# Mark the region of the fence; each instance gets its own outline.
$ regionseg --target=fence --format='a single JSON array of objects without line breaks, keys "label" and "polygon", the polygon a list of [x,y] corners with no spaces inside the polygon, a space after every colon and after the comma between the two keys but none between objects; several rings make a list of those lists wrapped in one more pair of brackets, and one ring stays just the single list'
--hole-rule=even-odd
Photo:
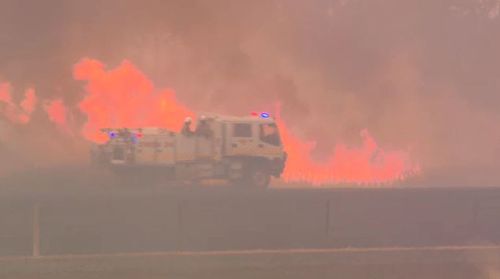
[{"label": "fence", "polygon": [[207,190],[187,193],[156,193],[149,195],[125,195],[114,193],[103,195],[36,197],[0,197],[0,256],[33,255],[167,251],[316,248],[353,247],[460,245],[495,243],[500,242],[500,189],[391,189],[385,190],[336,190],[332,191],[276,190],[257,192],[231,191],[227,192]]}]

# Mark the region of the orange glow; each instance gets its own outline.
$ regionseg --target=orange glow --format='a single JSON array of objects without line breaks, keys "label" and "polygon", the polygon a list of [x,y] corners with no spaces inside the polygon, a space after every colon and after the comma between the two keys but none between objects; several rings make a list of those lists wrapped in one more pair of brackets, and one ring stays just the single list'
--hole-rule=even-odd
[{"label": "orange glow", "polygon": [[24,99],[20,104],[21,107],[23,111],[29,114],[31,114],[34,110],[37,102],[37,98],[34,89],[30,88],[26,90]]},{"label": "orange glow", "polygon": [[0,83],[0,102],[7,104],[13,103],[12,102],[10,93],[11,87],[11,86],[9,83],[5,82],[4,83]]},{"label": "orange glow", "polygon": [[0,111],[6,119],[14,123],[26,124],[30,121],[30,117],[36,106],[37,98],[34,89],[31,88],[26,90],[24,98],[18,106],[13,102],[11,94],[11,87],[10,83],[4,82],[6,83],[0,83],[0,103],[3,103],[3,106],[0,106]]},{"label": "orange glow", "polygon": [[360,135],[363,140],[363,144],[358,147],[350,147],[344,144],[337,144],[326,162],[317,162],[312,159],[311,152],[315,147],[315,143],[303,141],[292,134],[282,119],[277,120],[284,147],[288,155],[287,163],[282,177],[285,182],[305,182],[313,185],[340,184],[378,185],[389,184],[406,178],[419,172],[419,166],[411,163],[410,158],[408,153],[403,151],[383,151],[367,130],[363,130]]},{"label": "orange glow", "polygon": [[125,60],[117,67],[107,71],[104,64],[97,60],[85,58],[80,61],[74,66],[73,75],[75,79],[86,81],[85,96],[79,106],[80,110],[86,114],[87,122],[83,128],[83,134],[87,139],[98,142],[106,141],[107,136],[99,132],[99,129],[109,127],[139,127],[150,126],[161,127],[176,131],[181,129],[184,118],[188,116],[194,117],[194,113],[178,102],[173,91],[169,90],[156,90],[152,82],[130,62]]},{"label": "orange glow", "polygon": [[[86,114],[88,120],[83,129],[83,135],[88,139],[95,142],[103,142],[107,140],[107,135],[100,133],[99,129],[109,127],[115,128],[124,127],[162,127],[175,131],[180,131],[185,116],[194,117],[194,113],[176,100],[174,92],[170,90],[156,90],[152,82],[131,63],[125,60],[117,68],[106,70],[104,64],[97,60],[83,59],[75,65],[73,74],[75,79],[86,81],[85,96],[79,106],[80,110]],[[303,182],[315,185],[335,184],[386,185],[406,178],[419,172],[419,166],[411,162],[408,152],[404,151],[386,151],[381,148],[367,130],[360,131],[363,142],[361,146],[353,147],[343,144],[337,144],[326,162],[318,162],[312,159],[311,152],[315,147],[314,142],[304,141],[293,135],[283,120],[278,117],[277,122],[285,149],[288,155],[288,159],[283,176],[284,182]],[[52,120],[57,123],[65,122],[65,110],[62,102],[55,101],[47,110]]]},{"label": "orange glow", "polygon": [[44,104],[44,110],[46,111],[51,122],[55,123],[58,126],[66,130],[68,129],[67,124],[67,110],[62,100],[61,99],[57,99],[55,100],[49,101]]}]

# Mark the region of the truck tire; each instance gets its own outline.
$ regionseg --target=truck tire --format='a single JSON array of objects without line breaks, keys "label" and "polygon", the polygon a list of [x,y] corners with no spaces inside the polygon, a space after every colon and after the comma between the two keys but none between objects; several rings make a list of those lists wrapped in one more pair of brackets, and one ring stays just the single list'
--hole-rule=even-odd
[{"label": "truck tire", "polygon": [[243,177],[239,181],[235,181],[238,186],[242,186],[247,188],[260,189],[265,189],[269,187],[269,183],[271,180],[271,174],[263,168],[255,164],[251,164],[246,166],[243,171]]},{"label": "truck tire", "polygon": [[229,176],[232,177],[228,180],[233,187],[243,188],[254,189],[265,189],[269,186],[271,178],[271,173],[268,171],[267,164],[264,162],[253,160],[251,161],[249,160],[235,161],[235,165],[239,165],[241,167],[237,168],[229,169]]},{"label": "truck tire", "polygon": [[247,178],[249,186],[260,189],[267,189],[269,186],[270,181],[271,183],[271,175],[267,172],[261,169],[255,169],[251,171],[250,172],[248,178]]}]

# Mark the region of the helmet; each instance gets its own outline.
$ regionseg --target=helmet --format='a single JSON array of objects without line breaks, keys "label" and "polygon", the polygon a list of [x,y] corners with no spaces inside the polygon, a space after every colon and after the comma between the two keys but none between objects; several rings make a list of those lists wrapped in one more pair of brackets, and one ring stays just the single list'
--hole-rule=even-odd
[{"label": "helmet", "polygon": [[186,123],[191,123],[192,121],[191,117],[186,117],[184,121]]}]

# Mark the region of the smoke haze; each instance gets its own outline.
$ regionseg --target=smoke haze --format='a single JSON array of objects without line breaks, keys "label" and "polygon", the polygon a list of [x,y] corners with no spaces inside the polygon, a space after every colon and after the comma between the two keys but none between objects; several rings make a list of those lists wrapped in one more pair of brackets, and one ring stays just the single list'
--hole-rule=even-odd
[{"label": "smoke haze", "polygon": [[367,129],[383,148],[409,150],[412,158],[421,164],[423,177],[430,181],[469,185],[499,185],[497,170],[500,166],[499,89],[500,42],[499,1],[450,0],[399,1],[395,0],[237,1],[222,0],[146,1],[55,1],[0,0],[0,84],[8,82],[12,85],[12,103],[30,109],[30,104],[22,105],[26,91],[33,87],[39,100],[58,100],[30,111],[30,122],[25,125],[12,124],[6,117],[1,118],[0,142],[7,157],[27,166],[33,162],[46,162],[47,154],[54,163],[71,160],[80,161],[85,157],[83,138],[70,135],[65,129],[81,129],[87,119],[77,108],[84,97],[83,82],[74,80],[72,68],[83,57],[94,57],[113,68],[126,59],[130,60],[160,87],[174,89],[179,101],[196,111],[210,111],[229,114],[273,109],[275,102],[282,103],[282,117],[300,138],[317,140],[314,158],[325,161],[338,142],[361,145],[360,131]]}]

